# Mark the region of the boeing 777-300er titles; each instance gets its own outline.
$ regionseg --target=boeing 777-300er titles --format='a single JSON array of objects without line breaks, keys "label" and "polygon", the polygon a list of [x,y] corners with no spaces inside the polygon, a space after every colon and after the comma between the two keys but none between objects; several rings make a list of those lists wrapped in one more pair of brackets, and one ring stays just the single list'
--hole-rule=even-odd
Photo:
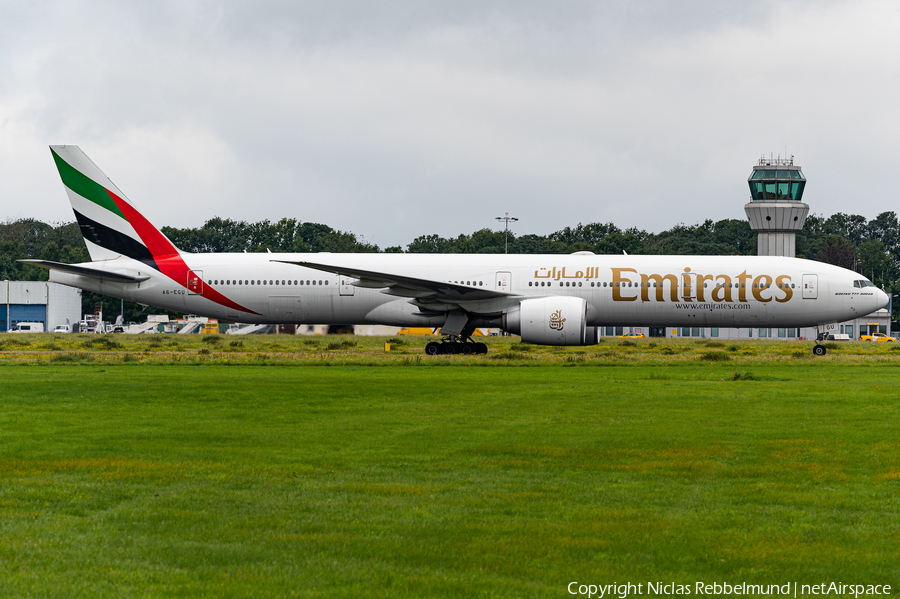
[{"label": "boeing 777-300er titles", "polygon": [[[587,251],[568,255],[514,255],[195,253],[181,251],[142,215],[116,186],[77,146],[51,146],[51,151],[92,259],[89,263],[69,264],[40,260],[25,261],[51,270],[50,281],[144,304],[231,321],[248,323],[371,324],[417,327],[440,327],[444,340],[426,345],[427,354],[487,352],[486,345],[470,340],[475,327],[497,327],[520,336],[525,343],[552,345],[585,345],[595,343],[597,326],[700,327],[803,327],[823,325],[867,315],[889,304],[887,295],[858,273],[823,263],[787,257],[595,255]],[[824,355],[825,347],[817,342],[813,353]]]}]

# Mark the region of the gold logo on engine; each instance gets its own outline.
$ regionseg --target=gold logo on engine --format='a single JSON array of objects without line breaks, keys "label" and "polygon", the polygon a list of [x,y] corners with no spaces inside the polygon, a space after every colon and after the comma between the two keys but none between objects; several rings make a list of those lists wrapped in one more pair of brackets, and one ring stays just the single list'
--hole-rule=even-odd
[{"label": "gold logo on engine", "polygon": [[557,311],[551,314],[550,319],[549,325],[551,329],[556,330],[563,330],[566,319],[561,317],[561,310],[557,310]]}]

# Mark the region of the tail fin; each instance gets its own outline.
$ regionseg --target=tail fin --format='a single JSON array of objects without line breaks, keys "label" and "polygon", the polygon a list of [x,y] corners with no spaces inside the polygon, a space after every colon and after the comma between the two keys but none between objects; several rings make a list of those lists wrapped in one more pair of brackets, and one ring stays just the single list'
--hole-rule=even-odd
[{"label": "tail fin", "polygon": [[124,195],[78,146],[68,145],[55,145],[50,148],[92,260],[106,260],[124,256],[143,262],[158,270],[157,262],[162,258],[180,254],[176,247],[155,227],[134,208]]}]

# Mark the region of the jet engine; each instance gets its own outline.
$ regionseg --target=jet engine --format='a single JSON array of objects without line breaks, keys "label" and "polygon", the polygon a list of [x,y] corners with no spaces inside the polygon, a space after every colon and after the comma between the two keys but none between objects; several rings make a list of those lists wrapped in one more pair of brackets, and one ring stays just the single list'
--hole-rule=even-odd
[{"label": "jet engine", "polygon": [[568,346],[586,345],[596,343],[594,327],[586,327],[586,316],[587,304],[583,298],[556,296],[523,300],[518,306],[504,313],[502,319],[502,328],[511,333],[520,335],[524,343],[545,345]]}]

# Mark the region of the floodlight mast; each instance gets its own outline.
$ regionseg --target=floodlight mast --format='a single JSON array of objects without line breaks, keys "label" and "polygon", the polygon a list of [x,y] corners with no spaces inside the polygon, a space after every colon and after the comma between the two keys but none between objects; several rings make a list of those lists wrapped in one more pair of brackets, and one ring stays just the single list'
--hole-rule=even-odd
[{"label": "floodlight mast", "polygon": [[507,254],[508,252],[508,225],[510,221],[514,222],[519,220],[518,218],[509,216],[509,212],[505,212],[505,217],[495,217],[495,220],[502,221],[505,223],[505,248],[504,253]]}]

